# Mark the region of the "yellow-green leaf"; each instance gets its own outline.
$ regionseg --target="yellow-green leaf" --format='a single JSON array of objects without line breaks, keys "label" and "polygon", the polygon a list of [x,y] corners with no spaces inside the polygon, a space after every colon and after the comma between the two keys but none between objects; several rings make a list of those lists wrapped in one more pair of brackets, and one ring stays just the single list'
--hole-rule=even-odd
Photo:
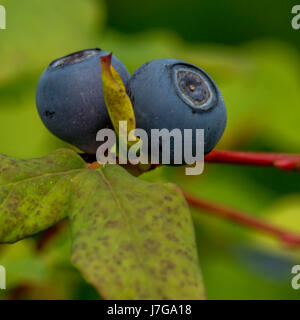
[{"label": "yellow-green leaf", "polygon": [[73,179],[73,185],[70,215],[73,243],[72,260],[87,280],[97,288],[102,297],[109,299],[204,299],[204,291],[197,253],[193,226],[188,206],[182,194],[174,185],[163,183],[149,183],[133,177],[124,169],[116,165],[109,165],[96,170],[82,172]]},{"label": "yellow-green leaf", "polygon": [[182,194],[174,185],[145,182],[132,176],[123,168],[117,165],[101,167],[89,166],[72,150],[62,149],[42,158],[36,159],[18,159],[0,155],[0,242],[5,243],[13,242],[35,234],[50,227],[69,215],[72,232],[72,261],[89,282],[94,285],[102,297],[114,299],[204,299],[204,291],[197,253],[192,221],[188,207]]},{"label": "yellow-green leaf", "polygon": [[[109,115],[116,133],[122,137],[127,137],[130,132],[136,128],[136,124],[134,112],[131,101],[126,92],[124,84],[120,76],[111,64],[112,54],[105,56],[101,57],[102,81],[103,92],[107,109],[108,109]],[[126,121],[127,125],[127,130],[121,126],[119,127],[119,121]]]},{"label": "yellow-green leaf", "polygon": [[83,169],[87,168],[86,164],[73,150],[63,149],[56,151],[49,155],[38,159],[18,159],[0,155],[0,242],[4,243],[17,241],[25,237],[30,236],[48,228],[67,216],[69,207],[70,183],[73,176]]}]

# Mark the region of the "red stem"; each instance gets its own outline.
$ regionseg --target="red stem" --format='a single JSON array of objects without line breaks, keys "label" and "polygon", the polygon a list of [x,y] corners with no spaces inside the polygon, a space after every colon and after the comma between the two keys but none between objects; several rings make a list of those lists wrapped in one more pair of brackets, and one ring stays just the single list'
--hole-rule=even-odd
[{"label": "red stem", "polygon": [[300,235],[294,234],[266,222],[260,219],[251,216],[243,212],[230,208],[212,203],[202,199],[193,196],[184,192],[184,195],[188,203],[193,207],[197,209],[201,209],[214,214],[215,215],[242,225],[252,228],[252,229],[259,230],[263,232],[274,236],[278,238],[282,241],[287,245],[292,246],[300,246]]},{"label": "red stem", "polygon": [[205,158],[206,162],[222,163],[233,164],[248,165],[269,166],[273,166],[286,171],[300,171],[300,155],[289,154],[267,153],[246,152],[228,151],[222,151],[214,150],[208,154]]},{"label": "red stem", "polygon": [[[269,153],[248,152],[228,151],[213,150],[209,154],[205,156],[205,162],[218,163],[234,164],[245,165],[270,166],[276,167],[282,170],[289,171],[300,171],[300,155],[291,154]],[[86,162],[91,163],[96,161],[95,155],[79,154]],[[153,169],[161,165],[154,165],[150,168]]]}]

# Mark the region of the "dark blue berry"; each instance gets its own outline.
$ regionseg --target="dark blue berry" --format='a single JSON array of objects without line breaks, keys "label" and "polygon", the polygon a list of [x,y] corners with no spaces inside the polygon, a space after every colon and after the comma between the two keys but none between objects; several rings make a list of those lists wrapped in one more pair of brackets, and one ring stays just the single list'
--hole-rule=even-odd
[{"label": "dark blue berry", "polygon": [[[49,65],[42,75],[37,86],[36,101],[39,114],[46,127],[55,135],[65,141],[76,146],[87,153],[95,154],[100,142],[96,142],[96,135],[98,131],[103,128],[112,128],[112,126],[105,103],[103,95],[101,74],[100,57],[109,54],[99,49],[89,49],[81,51],[72,54],[56,60]],[[129,78],[128,72],[122,63],[114,56],[112,58],[112,65],[118,72],[126,85]]]},{"label": "dark blue berry", "polygon": [[[146,63],[133,73],[128,83],[127,90],[131,98],[135,112],[137,127],[145,129],[150,139],[151,135],[151,129],[161,129],[165,128],[170,131],[176,128],[180,129],[183,135],[183,129],[193,129],[193,138],[192,145],[194,154],[196,148],[195,129],[204,129],[204,150],[205,154],[209,153],[216,145],[220,139],[225,129],[227,116],[224,101],[220,92],[217,86],[210,76],[198,67],[183,61],[172,59],[160,59]],[[174,162],[173,153],[174,146],[171,140],[171,165]]]}]

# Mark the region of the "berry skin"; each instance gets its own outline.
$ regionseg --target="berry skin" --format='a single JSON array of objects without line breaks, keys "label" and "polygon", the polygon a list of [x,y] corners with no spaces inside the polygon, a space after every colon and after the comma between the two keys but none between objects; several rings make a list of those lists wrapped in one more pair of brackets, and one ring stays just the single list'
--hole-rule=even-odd
[{"label": "berry skin", "polygon": [[[133,73],[128,83],[127,88],[128,94],[131,98],[136,118],[136,122],[137,128],[142,128],[147,132],[149,140],[151,136],[151,129],[161,129],[165,128],[170,131],[176,128],[180,129],[183,137],[183,129],[193,129],[192,149],[195,153],[196,146],[195,129],[204,129],[204,153],[207,154],[214,148],[220,139],[225,129],[227,118],[225,105],[221,94],[215,83],[208,74],[198,67],[183,61],[172,59],[160,59],[151,61],[145,64]],[[171,138],[171,164],[175,164],[173,154],[174,144]],[[184,163],[184,158],[182,154],[183,165]]]},{"label": "berry skin", "polygon": [[[83,151],[90,154],[95,154],[100,143],[96,141],[96,135],[98,131],[103,128],[112,128],[112,126],[104,100],[102,86],[102,76],[100,62],[100,57],[109,54],[99,49],[86,49],[72,54],[56,60],[51,63],[41,76],[37,87],[36,98],[36,103],[40,117],[47,128],[55,135],[65,141],[76,146]],[[125,85],[129,79],[129,74],[124,65],[114,56],[112,58],[112,65],[120,75]]]}]

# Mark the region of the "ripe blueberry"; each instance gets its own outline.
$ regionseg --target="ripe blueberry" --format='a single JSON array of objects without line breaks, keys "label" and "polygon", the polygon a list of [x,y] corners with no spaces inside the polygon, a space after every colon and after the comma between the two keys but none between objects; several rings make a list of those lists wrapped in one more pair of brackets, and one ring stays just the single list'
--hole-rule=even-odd
[{"label": "ripe blueberry", "polygon": [[[215,83],[208,74],[198,67],[183,61],[172,59],[160,59],[148,62],[135,71],[128,82],[127,89],[129,95],[132,101],[135,113],[137,127],[145,129],[150,139],[151,135],[151,129],[161,129],[165,128],[170,131],[176,128],[180,129],[183,137],[184,135],[183,129],[193,129],[192,149],[194,154],[196,147],[195,129],[204,129],[204,153],[207,154],[213,149],[220,139],[225,129],[227,117],[224,101],[220,92]],[[174,141],[171,140],[171,164],[174,164]],[[182,160],[184,164],[184,158],[182,154]]]},{"label": "ripe blueberry", "polygon": [[[102,77],[100,63],[100,57],[109,54],[99,49],[89,49],[74,53],[56,60],[51,63],[41,76],[37,87],[36,98],[36,102],[39,114],[46,127],[54,134],[58,137],[76,146],[87,153],[95,154],[99,144],[96,140],[97,131],[103,128],[112,128],[112,126],[104,100],[102,88]],[[129,78],[129,73],[121,62],[114,55],[112,58],[112,65],[120,75],[125,85]]]}]

